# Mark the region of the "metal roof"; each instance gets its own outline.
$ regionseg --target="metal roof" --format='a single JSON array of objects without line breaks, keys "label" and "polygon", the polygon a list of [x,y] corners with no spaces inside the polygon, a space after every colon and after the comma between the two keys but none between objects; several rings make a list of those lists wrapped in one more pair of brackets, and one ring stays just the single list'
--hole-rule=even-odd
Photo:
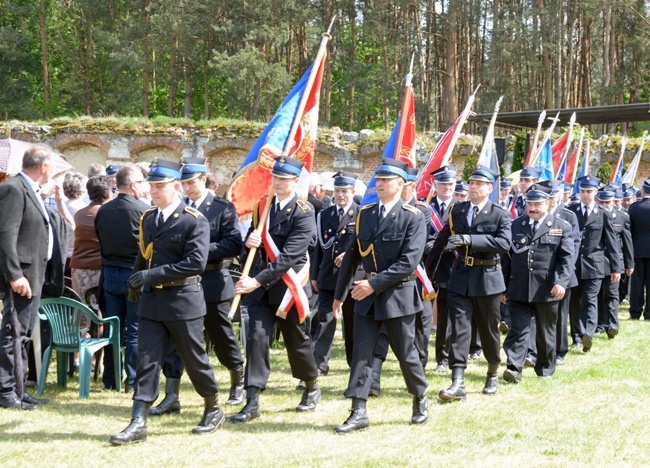
[{"label": "metal roof", "polygon": [[[567,126],[572,114],[576,112],[576,123],[584,126],[588,125],[640,121],[650,121],[650,103],[643,103],[580,108],[547,110],[547,117],[542,125],[545,129],[552,124],[552,120],[559,111],[559,120],[557,127]],[[497,115],[496,125],[530,128],[537,128],[538,120],[542,110],[520,112],[504,112]],[[474,116],[470,116],[468,120],[478,122],[489,122],[492,116],[491,114],[478,114]]]}]

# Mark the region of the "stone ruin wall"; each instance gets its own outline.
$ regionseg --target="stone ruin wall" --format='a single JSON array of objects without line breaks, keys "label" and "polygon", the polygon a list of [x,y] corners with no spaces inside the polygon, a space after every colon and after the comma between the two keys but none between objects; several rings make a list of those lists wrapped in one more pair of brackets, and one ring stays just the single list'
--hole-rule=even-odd
[{"label": "stone ruin wall", "polygon": [[[94,125],[57,128],[53,126],[13,125],[9,130],[6,124],[0,131],[0,138],[9,137],[31,142],[44,142],[63,154],[78,171],[85,174],[90,163],[98,162],[104,164],[124,164],[130,162],[150,162],[155,158],[174,160],[189,156],[206,157],[209,170],[217,175],[220,185],[219,193],[223,193],[233,174],[238,168],[255,141],[255,134],[240,136],[233,134],[216,136],[208,131],[199,131],[174,127],[167,130],[157,129],[154,134],[123,134],[98,131]],[[369,179],[381,157],[389,133],[366,130],[359,132],[344,132],[336,127],[320,133],[317,143],[313,169],[317,172],[347,170],[358,173],[365,182]],[[601,162],[609,161],[613,166],[620,151],[620,137],[607,137],[592,143],[591,165],[594,175]],[[461,172],[467,155],[480,151],[481,137],[469,135],[461,135],[452,156],[452,164]],[[420,167],[427,161],[431,150],[442,134],[436,132],[418,136],[417,157]],[[637,177],[637,182],[650,177],[650,152],[642,158]],[[505,172],[509,174],[514,137],[510,136],[506,138],[506,151]],[[638,149],[638,140],[627,141],[626,162],[630,161]]]}]

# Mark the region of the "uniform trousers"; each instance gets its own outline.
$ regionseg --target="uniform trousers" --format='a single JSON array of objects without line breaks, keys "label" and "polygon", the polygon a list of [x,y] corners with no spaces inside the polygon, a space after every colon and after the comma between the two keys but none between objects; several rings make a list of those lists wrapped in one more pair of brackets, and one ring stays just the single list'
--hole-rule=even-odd
[{"label": "uniform trousers", "polygon": [[599,300],[599,311],[598,328],[605,331],[611,328],[617,330],[619,329],[618,311],[619,309],[619,282],[613,283],[612,284],[610,276],[606,276],[603,280]]},{"label": "uniform trousers", "polygon": [[[204,327],[217,357],[220,363],[230,370],[233,370],[244,364],[238,341],[232,329],[232,323],[228,318],[230,307],[230,300],[218,302],[210,302],[206,303],[206,308],[207,312],[204,318]],[[183,373],[184,367],[183,362],[175,348],[172,342],[163,366],[163,373],[166,378],[173,378],[180,379]]]},{"label": "uniform trousers", "polygon": [[[10,311],[10,305],[9,292],[3,299],[3,312],[0,331],[0,396],[9,399],[14,399],[19,396],[16,393],[16,379],[21,379],[24,385],[27,373],[28,358],[26,344],[32,333],[40,304],[40,295],[29,298],[13,293],[16,315]],[[20,342],[22,369],[21,375],[16,375],[17,358],[14,352],[14,344],[15,340],[12,335],[14,328],[18,328],[18,338]]]},{"label": "uniform trousers", "polygon": [[535,371],[538,376],[550,376],[555,372],[556,348],[556,335],[559,301],[530,303],[508,300],[511,319],[511,327],[503,345],[508,357],[508,368],[522,373],[528,349],[528,342],[531,332],[531,318],[535,317],[535,339],[537,351],[537,358],[535,366]]},{"label": "uniform trousers", "polygon": [[[331,356],[333,342],[336,330],[336,326],[337,322],[334,316],[332,308],[334,297],[334,290],[328,290],[320,289],[319,294],[318,315],[317,313],[318,325],[314,340],[314,358],[318,369],[326,373],[330,370],[328,363]],[[343,332],[347,362],[349,367],[351,362],[353,345],[353,329],[354,307],[355,302],[349,293],[342,306],[343,318]]]},{"label": "uniform trousers", "polygon": [[437,307],[437,321],[435,343],[435,358],[437,364],[448,365],[449,343],[448,339],[450,332],[450,326],[448,318],[448,290],[445,288],[438,288],[436,299]]},{"label": "uniform trousers", "polygon": [[579,280],[579,284],[575,287],[571,297],[570,317],[571,325],[571,332],[574,343],[581,343],[581,337],[586,334],[593,338],[595,334],[598,320],[598,297],[603,279],[599,278],[597,279],[587,279]]},{"label": "uniform trousers", "polygon": [[356,398],[367,400],[372,380],[372,363],[374,347],[381,328],[385,328],[389,343],[399,363],[409,393],[415,396],[420,396],[424,394],[428,385],[418,351],[415,346],[415,314],[383,320],[375,320],[374,314],[363,315],[355,313],[354,318],[354,345],[351,369],[348,387],[344,394],[346,398]]},{"label": "uniform trousers", "polygon": [[318,375],[311,338],[307,335],[306,321],[301,325],[295,306],[290,309],[284,319],[276,316],[278,305],[270,305],[263,302],[251,301],[248,307],[249,319],[249,328],[247,337],[245,387],[253,387],[265,389],[270,373],[270,359],[269,350],[275,324],[277,322],[284,340],[293,377],[306,382],[315,380]]},{"label": "uniform trousers", "polygon": [[[425,368],[428,361],[428,345],[430,336],[433,317],[432,309],[432,305],[430,301],[423,301],[423,310],[415,314],[415,329],[414,344],[419,355],[421,364]],[[388,353],[389,343],[387,332],[384,327],[382,327],[377,338],[372,357],[385,361]]]},{"label": "uniform trousers", "polygon": [[500,364],[500,339],[498,327],[500,320],[500,293],[484,296],[468,297],[449,291],[448,297],[449,319],[451,324],[449,366],[466,368],[470,349],[472,318],[476,318],[476,323],[484,355],[489,364]]},{"label": "uniform trousers", "polygon": [[189,320],[157,321],[139,317],[139,331],[137,369],[133,399],[149,403],[153,403],[158,398],[160,371],[172,342],[186,367],[188,375],[197,392],[203,397],[210,397],[218,393],[218,385],[215,379],[213,370],[209,362],[203,339],[204,317]]},{"label": "uniform trousers", "polygon": [[568,339],[568,321],[570,305],[571,304],[572,288],[566,288],[565,295],[559,302],[556,337],[556,356],[564,358],[568,352],[569,348]]},{"label": "uniform trousers", "polygon": [[631,318],[638,319],[643,315],[646,320],[650,320],[650,258],[635,258],[634,262],[634,271],[631,277],[630,300],[630,307],[629,312]]}]

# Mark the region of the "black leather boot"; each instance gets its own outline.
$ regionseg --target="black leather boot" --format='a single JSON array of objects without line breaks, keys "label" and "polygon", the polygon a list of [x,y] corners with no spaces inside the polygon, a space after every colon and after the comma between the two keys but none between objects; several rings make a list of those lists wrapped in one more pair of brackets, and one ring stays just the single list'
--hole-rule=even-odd
[{"label": "black leather boot", "polygon": [[252,420],[259,418],[261,413],[260,412],[259,399],[260,389],[256,387],[249,387],[246,389],[247,397],[247,402],[240,412],[230,417],[231,422],[238,423],[246,423]]},{"label": "black leather boot", "polygon": [[161,402],[156,406],[151,408],[149,411],[149,416],[160,416],[166,414],[180,414],[181,410],[181,406],[178,398],[180,389],[180,379],[167,378],[165,388],[165,396]]},{"label": "black leather boot", "polygon": [[346,421],[341,425],[335,427],[334,430],[338,433],[344,434],[363,429],[369,427],[369,421],[366,410],[366,400],[357,398],[353,398],[352,403],[352,407],[350,415]]},{"label": "black leather boot", "polygon": [[421,425],[425,424],[428,420],[428,414],[429,404],[428,397],[424,394],[413,398],[413,409],[411,422],[414,424]]},{"label": "black leather boot", "polygon": [[152,404],[138,400],[134,400],[132,412],[132,418],[129,425],[121,432],[110,437],[110,443],[114,445],[121,445],[141,442],[147,439],[147,429],[146,424],[147,414]]},{"label": "black leather boot", "polygon": [[441,390],[438,395],[439,399],[446,402],[455,401],[466,400],[466,392],[464,384],[464,368],[460,367],[452,367],[452,384],[449,388],[445,390]]},{"label": "black leather boot", "polygon": [[498,370],[499,364],[489,364],[486,378],[486,382],[482,392],[487,395],[492,395],[497,393],[498,387]]},{"label": "black leather boot", "polygon": [[246,392],[243,385],[244,377],[244,366],[240,366],[235,369],[230,370],[231,385],[228,399],[225,404],[235,406],[241,405],[243,403],[246,396]]},{"label": "black leather boot", "polygon": [[296,411],[300,412],[313,411],[321,399],[321,391],[319,387],[316,379],[311,381],[305,381],[305,385],[306,387],[304,391],[300,402],[296,408]]},{"label": "black leather boot", "polygon": [[191,430],[193,434],[205,434],[214,432],[225,422],[225,415],[218,403],[218,397],[216,393],[214,396],[208,397],[205,398],[205,409],[202,418],[197,426]]},{"label": "black leather boot", "polygon": [[371,386],[369,392],[369,396],[374,397],[380,397],[380,382],[381,372],[383,364],[382,360],[378,358],[373,358],[372,363],[372,379]]}]

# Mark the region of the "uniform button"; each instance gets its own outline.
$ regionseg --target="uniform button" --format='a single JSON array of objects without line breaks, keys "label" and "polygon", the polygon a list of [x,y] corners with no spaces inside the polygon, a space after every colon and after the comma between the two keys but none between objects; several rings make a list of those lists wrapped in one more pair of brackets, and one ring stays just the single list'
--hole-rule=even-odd
[{"label": "uniform button", "polygon": [[533,270],[533,268],[530,268],[531,273]]}]

